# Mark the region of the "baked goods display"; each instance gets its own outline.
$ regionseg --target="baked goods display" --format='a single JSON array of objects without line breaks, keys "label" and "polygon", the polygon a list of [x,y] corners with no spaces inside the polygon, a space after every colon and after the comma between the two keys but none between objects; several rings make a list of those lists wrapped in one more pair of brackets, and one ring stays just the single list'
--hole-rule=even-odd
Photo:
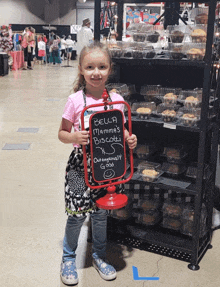
[{"label": "baked goods display", "polygon": [[138,158],[141,159],[146,159],[148,154],[149,154],[149,146],[147,145],[138,145],[136,149],[135,150],[136,153]]},{"label": "baked goods display", "polygon": [[122,55],[122,48],[116,45],[111,45],[113,46],[109,46],[109,49],[112,57],[120,58]]},{"label": "baked goods display", "polygon": [[195,23],[198,24],[207,24],[208,22],[208,15],[205,13],[200,13],[202,14],[198,14],[195,18]]},{"label": "baked goods display", "polygon": [[170,53],[171,58],[175,60],[181,60],[185,55],[182,45],[181,47],[176,46],[176,47],[171,48]]},{"label": "baked goods display", "polygon": [[206,38],[207,34],[206,31],[205,31],[202,29],[194,29],[192,33],[191,34],[192,42],[197,43],[203,42],[204,43],[206,42]]},{"label": "baked goods display", "polygon": [[154,211],[158,209],[160,205],[160,201],[158,199],[156,200],[157,199],[152,200],[146,199],[148,200],[142,200],[140,203],[140,207],[144,210],[142,211],[149,212]]},{"label": "baked goods display", "polygon": [[133,56],[133,49],[131,48],[124,48],[123,51],[123,57],[128,58],[132,58]]},{"label": "baked goods display", "polygon": [[147,213],[143,213],[141,219],[141,223],[144,225],[149,226],[157,224],[161,219],[161,215],[159,211],[155,211],[151,214]]},{"label": "baked goods display", "polygon": [[157,43],[159,39],[160,34],[156,31],[154,32],[153,32],[147,35],[146,40],[149,42],[153,43]]},{"label": "baked goods display", "polygon": [[184,33],[180,31],[176,30],[172,32],[171,31],[170,37],[172,42],[175,43],[182,43],[184,38]]},{"label": "baked goods display", "polygon": [[169,162],[164,162],[162,166],[162,170],[168,175],[172,177],[178,177],[178,176],[186,171],[186,169],[185,165],[181,164],[177,164]]},{"label": "baked goods display", "polygon": [[164,217],[162,222],[162,226],[166,228],[171,229],[177,231],[179,231],[181,227],[182,223],[181,223],[180,219],[178,219],[170,217]]},{"label": "baked goods display", "polygon": [[205,50],[203,49],[196,48],[192,48],[188,50],[186,54],[187,54],[187,59],[190,60],[199,60],[199,61],[203,60],[205,54]]},{"label": "baked goods display", "polygon": [[151,117],[152,112],[156,110],[156,104],[153,102],[136,102],[134,103],[133,103],[131,108],[131,112],[136,115],[141,119],[146,120],[144,119],[149,119],[150,115]]},{"label": "baked goods display", "polygon": [[163,120],[166,122],[171,122],[175,120],[176,115],[176,111],[171,109],[167,109],[165,110],[161,113],[163,117]]},{"label": "baked goods display", "polygon": [[131,218],[131,214],[129,208],[125,207],[120,209],[114,210],[112,211],[112,215],[113,217],[117,217],[119,219],[125,220],[129,218],[130,216]]},{"label": "baked goods display", "polygon": [[182,207],[177,203],[165,202],[163,205],[162,210],[164,218],[165,217],[176,217],[180,218],[180,217],[182,214]]},{"label": "baked goods display", "polygon": [[155,57],[156,53],[153,46],[147,46],[149,47],[145,47],[143,51],[143,57],[148,59],[153,58]]},{"label": "baked goods display", "polygon": [[198,106],[200,102],[198,98],[199,97],[192,96],[188,96],[187,98],[186,96],[185,102],[186,103],[184,103],[187,108],[194,108]]},{"label": "baked goods display", "polygon": [[157,177],[159,173],[159,172],[153,169],[144,169],[142,172],[142,176],[144,181],[150,182],[154,181]]},{"label": "baked goods display", "polygon": [[168,158],[177,159],[181,159],[181,158],[183,155],[184,154],[183,149],[182,147],[175,147],[177,148],[169,147],[165,147],[164,150],[164,155],[168,157]]},{"label": "baked goods display", "polygon": [[133,48],[133,58],[136,59],[142,59],[143,57],[143,48],[141,47],[137,47],[139,46]]},{"label": "baked goods display", "polygon": [[133,40],[136,42],[144,42],[146,38],[146,34],[144,33],[134,33],[133,36]]},{"label": "baked goods display", "polygon": [[191,113],[187,113],[183,114],[181,118],[180,118],[183,124],[189,126],[193,126],[197,123],[198,119],[198,118],[195,114]]},{"label": "baked goods display", "polygon": [[164,103],[169,105],[170,104],[175,104],[177,100],[177,95],[176,95],[173,93],[168,93],[164,95]]}]

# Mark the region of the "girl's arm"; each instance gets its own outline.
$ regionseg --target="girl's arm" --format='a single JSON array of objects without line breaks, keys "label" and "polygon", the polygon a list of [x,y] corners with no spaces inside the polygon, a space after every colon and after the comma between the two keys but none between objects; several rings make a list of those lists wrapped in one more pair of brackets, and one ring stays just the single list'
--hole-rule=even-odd
[{"label": "girl's arm", "polygon": [[127,129],[125,127],[124,131],[125,141],[127,142],[130,149],[134,149],[137,145],[137,139],[136,135],[132,134],[133,135],[129,136],[129,133]]},{"label": "girl's arm", "polygon": [[72,143],[81,145],[85,145],[88,144],[88,139],[89,135],[88,131],[84,130],[85,131],[78,131],[71,133],[72,127],[73,126],[72,122],[71,122],[66,119],[62,118],[61,124],[59,129],[58,136],[59,140],[64,143]]}]

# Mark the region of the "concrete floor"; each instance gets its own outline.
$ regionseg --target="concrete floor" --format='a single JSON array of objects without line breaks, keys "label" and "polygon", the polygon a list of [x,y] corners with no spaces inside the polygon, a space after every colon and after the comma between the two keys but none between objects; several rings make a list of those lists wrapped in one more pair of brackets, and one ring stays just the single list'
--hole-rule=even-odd
[{"label": "concrete floor", "polygon": [[[62,242],[66,218],[64,211],[64,195],[63,191],[65,166],[71,150],[71,145],[66,145],[58,141],[57,132],[60,124],[62,112],[77,72],[77,65],[76,61],[71,61],[72,67],[67,67],[36,65],[33,71],[13,71],[0,79],[0,157],[1,179],[0,202],[0,222],[1,226],[0,235],[0,287],[50,287],[65,286],[60,282],[59,271],[62,252]],[[118,272],[117,280],[111,282],[107,282],[101,279],[95,269],[91,265],[90,244],[86,242],[88,227],[87,222],[83,227],[80,238],[77,261],[80,287],[155,287],[159,286],[170,287],[215,287],[220,286],[220,230],[215,230],[213,237],[213,248],[207,252],[201,262],[199,271],[190,271],[187,267],[188,263],[172,259],[144,251],[115,244],[108,244],[108,253]],[[158,276],[160,281],[137,281],[133,280],[132,266],[138,267],[139,276],[144,277]],[[10,150],[10,148],[29,148],[26,150]]]}]

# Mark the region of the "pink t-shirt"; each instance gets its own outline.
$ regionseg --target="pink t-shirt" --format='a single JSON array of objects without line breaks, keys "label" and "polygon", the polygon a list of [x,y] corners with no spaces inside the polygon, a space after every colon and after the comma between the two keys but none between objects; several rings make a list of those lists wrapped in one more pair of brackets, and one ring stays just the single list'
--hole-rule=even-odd
[{"label": "pink t-shirt", "polygon": [[[83,94],[82,90],[70,95],[66,104],[64,110],[62,117],[73,123],[74,129],[74,131],[79,131],[79,123],[80,121],[81,113],[84,108],[85,102],[84,104]],[[98,99],[90,95],[86,95],[86,106],[103,103],[103,99]],[[114,93],[110,94],[112,102],[113,101],[124,101],[123,97],[118,94]],[[116,104],[112,106],[114,107],[112,108],[120,110],[123,112],[124,110],[124,105],[122,104]],[[97,107],[91,109],[94,111],[100,111],[104,109],[103,105],[102,107]],[[79,145],[74,144],[73,143],[74,147],[78,147]],[[124,118],[124,124],[126,121],[124,116]]]}]

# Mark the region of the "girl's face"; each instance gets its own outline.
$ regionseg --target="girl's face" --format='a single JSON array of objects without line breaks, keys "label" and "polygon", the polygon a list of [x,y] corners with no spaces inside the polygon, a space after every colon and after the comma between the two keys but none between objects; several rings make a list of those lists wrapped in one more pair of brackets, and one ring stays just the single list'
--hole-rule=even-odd
[{"label": "girl's face", "polygon": [[81,74],[84,76],[86,83],[86,87],[89,89],[97,90],[102,89],[102,91],[105,87],[105,84],[111,71],[110,62],[108,56],[103,52],[99,49],[92,51],[88,53],[83,57],[80,69]]}]

